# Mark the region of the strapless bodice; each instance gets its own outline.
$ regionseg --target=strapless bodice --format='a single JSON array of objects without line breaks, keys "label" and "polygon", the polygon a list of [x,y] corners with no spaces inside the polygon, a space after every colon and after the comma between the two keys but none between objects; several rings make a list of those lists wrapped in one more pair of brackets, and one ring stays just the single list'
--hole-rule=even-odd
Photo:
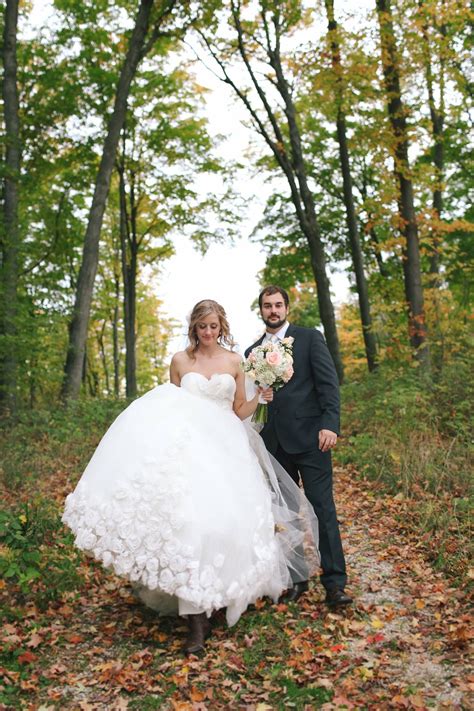
[{"label": "strapless bodice", "polygon": [[209,378],[197,372],[192,371],[185,374],[181,379],[181,387],[192,394],[202,398],[211,400],[224,409],[232,410],[236,387],[236,382],[234,377],[229,373],[215,373]]}]

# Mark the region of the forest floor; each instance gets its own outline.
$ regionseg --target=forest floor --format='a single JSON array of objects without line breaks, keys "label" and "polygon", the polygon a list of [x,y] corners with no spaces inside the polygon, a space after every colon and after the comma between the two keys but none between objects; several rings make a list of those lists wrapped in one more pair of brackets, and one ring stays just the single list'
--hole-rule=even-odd
[{"label": "forest floor", "polygon": [[[381,494],[373,482],[359,480],[348,467],[336,469],[336,497],[350,576],[348,591],[354,596],[354,605],[340,611],[330,611],[323,603],[323,591],[317,579],[296,605],[275,605],[265,600],[247,612],[233,629],[226,628],[223,617],[217,614],[205,657],[185,659],[181,651],[187,628],[178,619],[161,619],[138,603],[128,586],[90,561],[85,564],[89,583],[77,594],[69,593],[43,611],[30,602],[2,628],[3,660],[3,709],[72,709],[201,711],[219,709],[245,709],[249,711],[280,709],[463,709],[474,708],[474,669],[469,664],[469,647],[474,635],[465,588],[451,586],[448,578],[429,567],[425,546],[407,525],[414,502]],[[54,496],[61,499],[70,487],[65,476],[62,483],[55,477]]]}]

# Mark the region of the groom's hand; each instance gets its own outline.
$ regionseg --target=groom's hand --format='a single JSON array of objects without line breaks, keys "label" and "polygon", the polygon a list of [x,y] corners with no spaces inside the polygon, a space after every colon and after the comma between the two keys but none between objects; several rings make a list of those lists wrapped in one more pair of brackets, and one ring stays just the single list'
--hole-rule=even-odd
[{"label": "groom's hand", "polygon": [[336,445],[337,441],[337,434],[327,429],[323,429],[319,431],[319,449],[323,452],[329,451],[331,449]]}]

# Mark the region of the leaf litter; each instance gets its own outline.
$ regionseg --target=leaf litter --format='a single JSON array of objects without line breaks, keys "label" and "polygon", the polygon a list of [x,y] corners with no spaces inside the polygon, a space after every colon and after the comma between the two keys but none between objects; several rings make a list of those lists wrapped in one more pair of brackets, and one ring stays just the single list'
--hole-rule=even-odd
[{"label": "leaf litter", "polygon": [[223,613],[216,613],[205,656],[184,658],[181,651],[187,628],[181,619],[159,618],[137,601],[128,585],[87,559],[83,564],[88,583],[84,588],[41,611],[31,602],[12,606],[15,592],[5,585],[0,588],[3,603],[10,600],[9,617],[2,629],[2,710],[13,708],[42,711],[54,709],[200,711],[223,709],[266,711],[274,709],[419,709],[468,709],[474,707],[474,672],[471,659],[474,626],[466,587],[454,588],[449,579],[429,565],[425,548],[409,526],[410,504],[399,497],[380,495],[374,483],[358,479],[349,468],[336,469],[336,495],[354,605],[340,611],[325,608],[323,590],[316,579],[297,605],[272,604],[270,600],[258,601],[232,629],[226,629]]}]

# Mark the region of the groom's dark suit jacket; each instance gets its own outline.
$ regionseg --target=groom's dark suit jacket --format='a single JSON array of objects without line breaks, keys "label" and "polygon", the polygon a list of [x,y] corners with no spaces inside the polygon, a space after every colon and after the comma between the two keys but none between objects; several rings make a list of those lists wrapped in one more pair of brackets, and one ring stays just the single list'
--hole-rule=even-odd
[{"label": "groom's dark suit jacket", "polygon": [[[339,416],[340,406],[338,380],[334,364],[324,339],[319,331],[290,324],[285,335],[294,338],[293,348],[294,374],[288,383],[275,393],[273,402],[269,404],[268,421],[260,433],[270,453],[275,454],[279,444],[289,454],[306,452],[318,446],[318,434],[321,429],[328,429],[339,434]],[[263,342],[264,336],[245,351],[246,358],[251,350]]]}]

